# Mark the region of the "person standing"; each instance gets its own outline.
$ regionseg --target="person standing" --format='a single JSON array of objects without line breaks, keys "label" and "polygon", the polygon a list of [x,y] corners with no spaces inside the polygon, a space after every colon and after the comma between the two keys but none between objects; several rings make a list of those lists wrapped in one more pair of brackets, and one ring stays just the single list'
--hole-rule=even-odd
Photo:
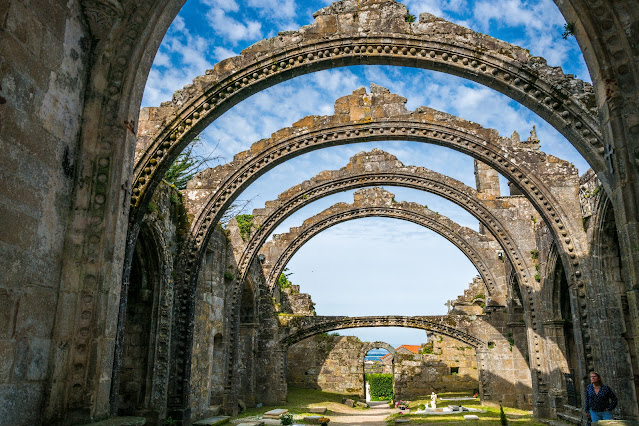
[{"label": "person standing", "polygon": [[596,372],[590,372],[590,383],[587,387],[586,394],[586,398],[585,407],[586,415],[594,424],[600,420],[609,420],[613,419],[611,411],[617,406],[617,397],[609,386],[603,384],[600,375]]}]

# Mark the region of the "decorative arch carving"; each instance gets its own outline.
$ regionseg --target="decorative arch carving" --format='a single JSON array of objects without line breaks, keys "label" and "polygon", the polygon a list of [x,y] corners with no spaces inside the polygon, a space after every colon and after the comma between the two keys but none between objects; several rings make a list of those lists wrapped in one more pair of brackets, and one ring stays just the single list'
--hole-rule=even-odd
[{"label": "decorative arch carving", "polygon": [[[577,179],[576,170],[568,164],[516,140],[500,137],[497,132],[447,114],[423,107],[409,114],[405,109],[406,98],[390,94],[387,89],[374,85],[371,96],[362,88],[336,102],[336,114],[329,117],[306,117],[290,128],[283,129],[273,134],[271,138],[257,142],[247,151],[237,154],[232,162],[203,172],[188,188],[194,191],[201,189],[198,194],[192,193],[192,209],[201,212],[193,222],[191,244],[187,245],[185,272],[193,276],[197,270],[199,259],[215,223],[237,195],[260,175],[285,160],[314,149],[337,144],[384,140],[407,140],[433,143],[448,147],[470,155],[499,171],[520,187],[544,219],[560,244],[562,255],[568,268],[576,274],[569,279],[579,279],[583,271],[576,271],[579,264],[578,256],[582,251],[583,228],[579,222],[567,215],[553,193],[554,190],[564,197],[564,204],[578,204],[578,198],[563,191],[563,187],[552,189],[545,184],[560,173],[564,179]],[[368,105],[368,108],[358,108],[353,105]]]},{"label": "decorative arch carving", "polygon": [[273,236],[272,240],[263,245],[260,251],[264,256],[262,267],[267,277],[267,285],[272,289],[277,283],[277,278],[293,255],[308,241],[316,235],[334,225],[350,220],[366,217],[386,217],[406,220],[428,228],[445,238],[461,250],[473,264],[484,281],[488,295],[505,303],[503,288],[499,288],[494,272],[499,267],[503,268],[503,264],[497,257],[496,251],[500,248],[495,239],[459,225],[448,218],[440,215],[417,203],[395,202],[393,194],[381,188],[365,188],[355,192],[353,204],[339,203],[332,206],[315,216],[304,221],[302,226],[291,229],[288,233]]},{"label": "decorative arch carving", "polygon": [[[531,295],[538,290],[536,281],[531,280],[531,266],[516,242],[510,235],[508,229],[499,218],[499,206],[511,208],[511,204],[502,205],[503,201],[499,199],[489,200],[490,207],[484,202],[476,191],[452,179],[420,167],[408,167],[402,170],[404,166],[395,158],[388,162],[384,162],[385,172],[378,172],[378,176],[371,175],[371,172],[358,167],[357,163],[362,158],[357,158],[346,169],[353,173],[348,176],[331,176],[337,182],[327,182],[327,178],[334,172],[326,172],[319,177],[318,182],[324,181],[325,186],[313,187],[306,182],[289,190],[290,194],[297,196],[291,204],[297,208],[316,199],[323,193],[337,192],[339,187],[345,188],[347,182],[354,188],[369,185],[394,185],[425,189],[443,196],[465,208],[486,226],[504,248],[514,268],[513,272],[517,277],[517,283],[522,286],[524,310],[531,313],[530,323],[533,330],[541,329],[539,319],[534,314],[537,302]],[[213,186],[202,182],[208,179],[214,183],[218,168],[204,173],[201,180],[196,181],[189,190],[198,191],[194,188],[209,188]],[[182,315],[186,320],[189,307],[190,289],[177,287],[183,304]],[[234,291],[231,300],[231,316],[236,315],[238,294]],[[244,256],[237,266],[248,265],[257,251],[252,251],[250,256]],[[509,197],[508,203],[518,202],[522,206],[523,197]],[[535,150],[525,150],[526,155],[530,157],[540,154]],[[188,338],[189,331],[185,329],[183,333],[174,333],[181,338]],[[193,200],[202,199],[195,193],[189,193],[187,198]],[[201,202],[190,206],[195,212]],[[259,248],[261,243],[256,243],[252,240],[251,245]],[[228,356],[229,368],[232,364],[232,356]],[[232,387],[230,375],[226,386]],[[540,359],[540,354],[538,350],[534,356]],[[262,226],[258,231],[266,230],[266,226]],[[241,275],[237,282],[243,282]],[[376,155],[384,152],[376,150]],[[372,170],[380,170],[376,165]],[[533,340],[539,337],[534,333]],[[201,189],[207,193],[210,189]],[[286,192],[281,198],[287,198]],[[536,379],[541,380],[540,373]],[[230,334],[229,339],[235,338]],[[188,343],[182,345],[188,347]]]},{"label": "decorative arch carving", "polygon": [[549,67],[544,59],[533,57],[524,49],[473,31],[428,14],[422,14],[417,23],[406,23],[406,6],[393,0],[381,3],[372,1],[358,2],[351,0],[337,3],[316,12],[314,23],[295,32],[280,33],[277,37],[262,41],[244,50],[241,55],[218,63],[215,68],[174,94],[172,102],[142,112],[139,151],[131,200],[133,210],[144,206],[164,172],[186,145],[210,123],[235,104],[260,90],[295,76],[323,69],[356,64],[393,64],[437,70],[461,76],[496,89],[533,110],[552,125],[567,138],[596,170],[604,172],[603,147],[594,110],[594,96],[590,85],[566,75],[559,67]]},{"label": "decorative arch carving", "polygon": [[280,345],[287,347],[313,335],[342,329],[366,327],[402,327],[419,329],[430,331],[450,337],[475,348],[487,348],[487,342],[467,331],[456,328],[450,324],[458,323],[456,316],[376,316],[358,317],[324,316],[302,317],[293,319],[289,324],[287,332],[283,334],[279,340]]}]

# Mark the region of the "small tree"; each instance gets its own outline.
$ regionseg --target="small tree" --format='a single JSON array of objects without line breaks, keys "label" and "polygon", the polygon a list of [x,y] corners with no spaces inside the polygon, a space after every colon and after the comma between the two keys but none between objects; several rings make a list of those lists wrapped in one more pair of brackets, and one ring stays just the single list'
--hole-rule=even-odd
[{"label": "small tree", "polygon": [[165,181],[179,190],[184,190],[191,179],[200,171],[207,166],[209,161],[220,158],[211,156],[207,157],[194,153],[194,148],[201,143],[201,138],[195,138],[178,156],[168,169],[164,176]]},{"label": "small tree", "polygon": [[504,406],[500,405],[500,424],[503,425],[508,425],[507,418],[504,412],[503,407]]},{"label": "small tree", "polygon": [[287,278],[294,273],[290,272],[287,273],[288,269],[288,268],[285,267],[282,273],[279,275],[278,280],[278,285],[280,289],[290,288],[292,284],[292,282]]}]

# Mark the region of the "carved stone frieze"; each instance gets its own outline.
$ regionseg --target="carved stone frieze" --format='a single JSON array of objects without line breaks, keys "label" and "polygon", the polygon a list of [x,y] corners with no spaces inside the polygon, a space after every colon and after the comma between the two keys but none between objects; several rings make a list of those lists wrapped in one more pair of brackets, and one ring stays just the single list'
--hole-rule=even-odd
[{"label": "carved stone frieze", "polygon": [[89,24],[92,35],[97,39],[102,39],[119,20],[124,16],[124,10],[120,0],[82,0],[81,2],[82,8]]}]

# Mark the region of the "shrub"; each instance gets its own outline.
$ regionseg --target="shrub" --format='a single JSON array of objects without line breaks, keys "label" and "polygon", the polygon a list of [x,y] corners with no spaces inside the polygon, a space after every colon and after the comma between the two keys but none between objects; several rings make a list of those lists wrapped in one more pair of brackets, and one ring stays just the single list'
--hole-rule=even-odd
[{"label": "shrub", "polygon": [[292,425],[293,423],[293,415],[289,413],[282,415],[281,419],[281,424],[284,425]]},{"label": "shrub", "polygon": [[292,284],[292,282],[287,278],[293,273],[287,273],[288,269],[289,268],[284,268],[283,272],[279,275],[278,280],[278,285],[280,289],[290,288]]},{"label": "shrub", "polygon": [[393,374],[366,374],[366,380],[370,385],[370,392],[372,400],[385,400],[393,398]]},{"label": "shrub", "polygon": [[236,219],[242,240],[246,241],[251,235],[252,230],[255,226],[253,222],[253,215],[248,214],[236,215]]}]

